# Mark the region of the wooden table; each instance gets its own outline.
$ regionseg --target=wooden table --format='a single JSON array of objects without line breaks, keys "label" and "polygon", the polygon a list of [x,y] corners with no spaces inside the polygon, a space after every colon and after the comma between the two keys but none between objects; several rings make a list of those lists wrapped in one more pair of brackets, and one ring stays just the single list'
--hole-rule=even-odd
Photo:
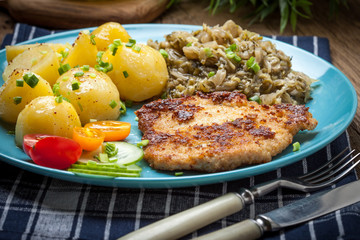
[{"label": "wooden table", "polygon": [[[333,64],[343,72],[352,82],[358,94],[360,93],[360,75],[359,71],[360,57],[360,4],[356,1],[348,1],[349,10],[342,8],[336,20],[329,20],[327,3],[330,1],[320,0],[316,0],[313,6],[313,19],[309,20],[303,19],[298,20],[297,32],[293,33],[289,25],[283,35],[316,36],[328,38],[330,42],[331,54]],[[223,24],[227,19],[232,19],[241,26],[255,32],[265,35],[279,35],[279,16],[275,15],[261,23],[248,26],[248,21],[241,16],[247,15],[247,9],[240,9],[236,12],[232,14],[226,9],[214,15],[210,15],[206,8],[209,1],[200,1],[182,0],[180,3],[170,8],[153,22],[158,23],[192,24],[197,25],[204,23],[210,25]],[[360,150],[360,111],[358,111],[348,130],[352,147]],[[12,32],[14,27],[14,21],[4,9],[0,9],[0,42],[6,34]]]}]

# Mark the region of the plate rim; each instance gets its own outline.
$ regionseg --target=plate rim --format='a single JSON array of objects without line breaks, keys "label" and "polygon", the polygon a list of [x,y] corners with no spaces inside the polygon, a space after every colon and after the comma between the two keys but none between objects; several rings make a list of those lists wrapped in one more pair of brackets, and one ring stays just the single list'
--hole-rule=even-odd
[{"label": "plate rim", "polygon": [[[351,123],[356,113],[358,102],[356,92],[351,82],[343,72],[329,62],[318,56],[310,52],[290,44],[274,39],[264,37],[264,40],[268,40],[273,42],[278,46],[284,45],[289,48],[292,48],[304,55],[308,55],[316,59],[338,73],[342,80],[344,80],[351,93],[351,98],[353,105],[350,112],[350,117],[346,119],[340,130],[333,133],[323,141],[318,142],[306,149],[306,153],[302,152],[296,156],[290,156],[263,164],[246,167],[229,171],[214,173],[207,173],[203,175],[161,177],[143,178],[128,178],[120,177],[116,178],[86,177],[79,176],[73,173],[62,170],[53,169],[40,166],[33,163],[12,157],[0,152],[0,157],[3,161],[20,168],[43,175],[54,177],[60,179],[71,181],[96,185],[132,188],[159,188],[196,186],[240,179],[268,172],[278,168],[286,166],[298,161],[305,157],[309,156],[327,145],[333,141],[344,132]],[[173,24],[165,24],[151,23],[149,24],[123,24],[122,26],[127,30],[152,27],[165,29],[182,30],[192,31],[197,29],[201,29],[201,25]],[[60,39],[66,37],[75,37],[80,31],[87,30],[91,31],[97,27],[90,27],[63,31],[51,35],[47,35],[17,43],[16,45],[21,45],[39,42],[51,42],[52,39]],[[6,52],[5,48],[0,51],[0,56]],[[264,166],[260,171],[258,166]],[[244,174],[244,168],[246,171]],[[242,175],[237,177],[236,175]]]}]

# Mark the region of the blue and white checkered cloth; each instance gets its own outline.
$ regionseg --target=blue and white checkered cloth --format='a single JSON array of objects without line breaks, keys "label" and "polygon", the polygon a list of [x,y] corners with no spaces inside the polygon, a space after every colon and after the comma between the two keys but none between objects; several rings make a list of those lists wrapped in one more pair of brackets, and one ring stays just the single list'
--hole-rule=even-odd
[{"label": "blue and white checkered cloth", "polygon": [[[309,172],[321,165],[349,145],[348,134],[345,132],[330,144],[316,153],[291,165],[260,175],[235,181],[195,187],[167,189],[133,189],[104,187],[68,182],[32,173],[4,163],[0,161],[0,239],[89,239],[115,239],[135,230],[168,216],[174,214],[215,198],[229,192],[236,191],[241,187],[249,187],[262,182],[284,176],[294,176]],[[304,224],[273,233],[266,233],[263,239],[302,239],[360,239],[360,204],[355,204]],[[225,227],[248,218],[253,218],[257,215],[275,209],[306,196],[306,194],[284,189],[280,189],[256,200],[255,204],[248,206],[242,211],[218,221],[183,238],[188,239]],[[272,37],[278,40],[292,44],[311,52],[330,62],[330,56],[329,43],[327,39],[318,37]],[[14,33],[5,37],[1,49],[6,45],[14,44],[37,37],[55,33],[57,31],[51,31],[24,24],[16,24]],[[357,180],[355,171],[333,187]]]}]

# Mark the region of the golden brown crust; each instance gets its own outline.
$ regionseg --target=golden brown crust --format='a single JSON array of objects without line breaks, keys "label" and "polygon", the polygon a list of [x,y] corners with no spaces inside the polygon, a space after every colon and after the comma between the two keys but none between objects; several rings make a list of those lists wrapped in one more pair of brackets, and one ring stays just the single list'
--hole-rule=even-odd
[{"label": "golden brown crust", "polygon": [[245,165],[262,163],[270,161],[272,157],[284,150],[292,141],[293,136],[300,130],[313,130],[317,124],[306,106],[286,104],[269,106],[265,105],[260,105],[255,102],[246,100],[246,96],[238,92],[215,92],[210,94],[198,93],[194,96],[174,99],[159,100],[146,104],[135,113],[139,119],[139,129],[144,133],[143,139],[149,139],[149,144],[145,149],[145,158],[155,169],[170,170],[195,170],[209,172],[213,172],[229,170]]}]

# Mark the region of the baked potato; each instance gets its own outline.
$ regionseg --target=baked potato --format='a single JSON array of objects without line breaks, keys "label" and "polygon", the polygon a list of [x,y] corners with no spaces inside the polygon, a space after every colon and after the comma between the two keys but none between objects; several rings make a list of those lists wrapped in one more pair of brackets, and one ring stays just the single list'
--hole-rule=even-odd
[{"label": "baked potato", "polygon": [[109,62],[113,64],[113,70],[107,73],[118,88],[121,98],[124,99],[139,102],[161,94],[166,84],[168,77],[167,65],[162,55],[156,50],[144,44],[135,44],[131,47],[127,47],[124,43],[118,47],[114,56],[113,53],[115,51],[108,50],[103,54],[103,62]]},{"label": "baked potato", "polygon": [[10,75],[16,69],[28,69],[37,74],[50,83],[50,85],[54,84],[57,79],[58,79],[59,75],[58,69],[60,65],[58,57],[54,50],[49,46],[40,44],[40,45],[30,48],[17,55],[6,67],[3,74],[3,80],[7,81]]},{"label": "baked potato", "polygon": [[117,120],[120,114],[120,98],[118,90],[110,78],[105,73],[97,71],[93,68],[90,67],[87,71],[82,68],[74,68],[63,74],[57,81],[59,94],[67,98],[72,103],[80,118],[82,124],[88,123],[90,119],[103,120]]},{"label": "baked potato", "polygon": [[80,120],[73,105],[66,101],[65,100],[59,101],[61,98],[53,96],[44,96],[33,99],[21,112],[18,117],[15,129],[15,141],[17,146],[21,147],[23,143],[23,137],[27,134],[45,134],[54,135],[72,138],[73,131],[73,127],[80,127],[81,125]]},{"label": "baked potato", "polygon": [[111,43],[112,44],[115,39],[119,39],[123,42],[128,42],[131,37],[130,36],[121,24],[114,22],[108,22],[104,24],[95,29],[90,35],[94,35],[94,40],[96,44],[97,49],[100,51],[105,51],[108,47]]},{"label": "baked potato", "polygon": [[53,94],[50,84],[40,76],[36,74],[33,75],[38,79],[37,83],[33,88],[28,85],[23,79],[25,75],[31,76],[33,74],[29,70],[19,69],[15,69],[6,82],[1,86],[0,91],[0,118],[4,121],[10,123],[16,123],[17,118],[19,114],[24,108],[24,107],[34,99],[40,96],[52,96]]}]

